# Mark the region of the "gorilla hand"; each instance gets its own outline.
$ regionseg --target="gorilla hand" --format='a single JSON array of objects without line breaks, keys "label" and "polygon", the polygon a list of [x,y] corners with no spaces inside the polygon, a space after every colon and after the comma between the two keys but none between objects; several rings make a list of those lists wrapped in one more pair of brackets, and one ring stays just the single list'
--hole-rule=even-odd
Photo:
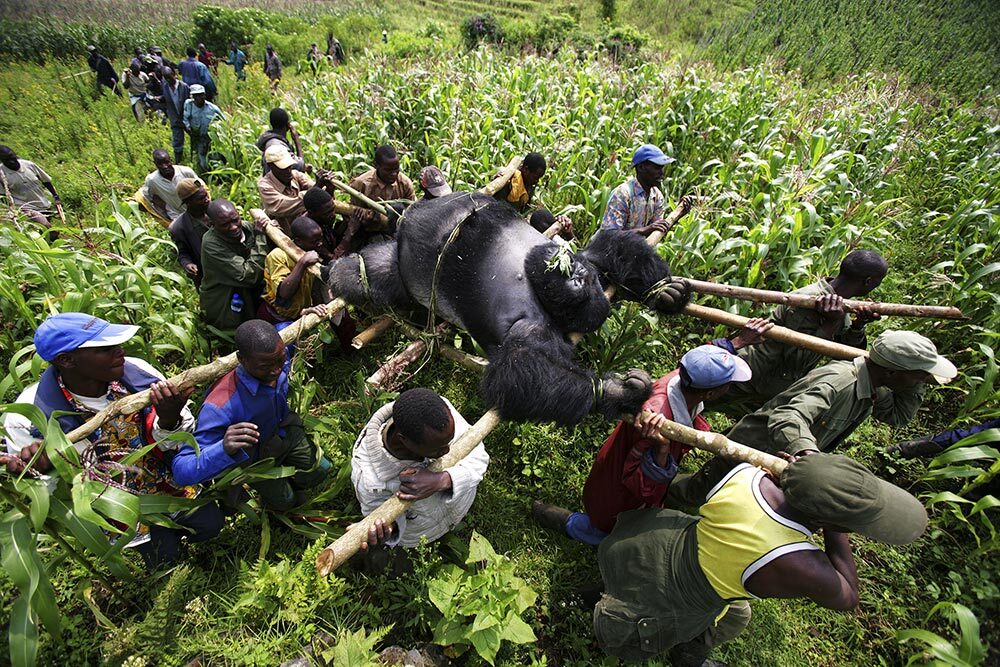
[{"label": "gorilla hand", "polygon": [[618,419],[624,413],[637,413],[650,394],[652,386],[652,380],[648,373],[639,369],[631,369],[623,376],[612,374],[606,374],[602,380],[602,394],[599,398],[598,409],[610,420]]},{"label": "gorilla hand", "polygon": [[691,292],[690,285],[683,278],[672,278],[669,282],[661,283],[646,300],[646,305],[658,311],[668,315],[673,315],[681,312],[690,300]]}]

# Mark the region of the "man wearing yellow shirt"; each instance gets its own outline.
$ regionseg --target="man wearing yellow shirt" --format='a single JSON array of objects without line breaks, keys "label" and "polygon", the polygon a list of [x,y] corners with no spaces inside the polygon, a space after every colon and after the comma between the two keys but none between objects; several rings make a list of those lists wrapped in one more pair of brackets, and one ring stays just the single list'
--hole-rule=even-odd
[{"label": "man wearing yellow shirt", "polygon": [[[673,510],[650,508],[621,513],[612,532],[600,545],[598,555],[605,590],[594,611],[594,628],[599,644],[608,654],[634,662],[666,655],[673,667],[716,666],[724,664],[707,658],[712,648],[737,636],[750,622],[750,598],[806,598],[825,608],[847,612],[859,604],[859,581],[847,531],[889,544],[900,545],[915,541],[925,530],[927,518],[923,505],[906,491],[880,479],[859,463],[840,455],[815,453],[791,461],[777,481],[760,469],[744,463],[733,470],[711,492],[698,517]],[[823,532],[824,550],[813,543],[813,533]]]}]

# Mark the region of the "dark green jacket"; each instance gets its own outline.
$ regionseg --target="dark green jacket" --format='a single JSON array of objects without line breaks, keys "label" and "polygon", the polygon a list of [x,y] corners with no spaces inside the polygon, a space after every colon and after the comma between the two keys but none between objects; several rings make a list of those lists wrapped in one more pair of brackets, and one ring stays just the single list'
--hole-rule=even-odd
[{"label": "dark green jacket", "polygon": [[[264,260],[268,251],[266,234],[256,232],[252,223],[243,222],[244,240],[238,241],[223,236],[210,228],[203,237],[201,254],[203,277],[200,292],[201,307],[205,321],[218,329],[233,330],[241,323],[255,317],[263,281]],[[234,312],[231,307],[233,293],[239,293],[243,301],[242,312]]]}]

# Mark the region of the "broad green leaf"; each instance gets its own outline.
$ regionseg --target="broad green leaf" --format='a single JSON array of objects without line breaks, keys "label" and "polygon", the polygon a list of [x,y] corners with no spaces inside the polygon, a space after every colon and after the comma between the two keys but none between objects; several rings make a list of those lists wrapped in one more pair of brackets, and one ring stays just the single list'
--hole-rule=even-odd
[{"label": "broad green leaf", "polygon": [[40,532],[49,513],[50,499],[50,494],[48,486],[43,480],[23,478],[15,481],[15,489],[30,499],[29,513],[35,532]]},{"label": "broad green leaf", "polygon": [[83,520],[91,523],[106,531],[121,534],[123,530],[112,525],[102,516],[96,512],[93,506],[94,498],[101,488],[95,488],[94,484],[83,478],[84,473],[80,472],[74,480],[71,491],[74,513]]},{"label": "broad green leaf", "polygon": [[477,632],[473,632],[469,638],[477,653],[491,665],[495,664],[495,658],[501,643],[499,629],[495,626]]},{"label": "broad green leaf", "polygon": [[532,628],[512,611],[505,620],[501,638],[510,642],[520,644],[533,642],[537,640]]},{"label": "broad green leaf", "polygon": [[120,552],[125,542],[111,544],[104,533],[95,524],[83,520],[73,513],[71,506],[58,498],[53,496],[51,509],[53,516],[64,526],[68,528],[73,537],[88,551],[106,565],[114,576],[125,579],[131,579],[131,572],[127,564],[121,556]]},{"label": "broad green leaf", "polygon": [[9,633],[9,651],[12,667],[35,667],[38,643],[38,633],[36,617],[29,604],[27,596],[22,594],[15,600],[11,610]]},{"label": "broad green leaf", "polygon": [[68,413],[57,411],[51,414],[45,432],[44,448],[58,476],[67,482],[71,481],[81,468],[81,463],[78,452],[69,441],[57,420],[59,416]]},{"label": "broad green leaf", "polygon": [[44,566],[37,552],[35,535],[31,531],[25,518],[21,517],[0,525],[0,542],[3,546],[2,563],[5,571],[20,591],[22,596],[40,618],[52,636],[61,641],[61,630],[60,615],[56,603],[55,594],[47,577]]},{"label": "broad green leaf", "polygon": [[469,555],[465,562],[468,564],[472,564],[485,561],[492,562],[496,560],[498,556],[492,546],[487,539],[477,532],[473,531],[470,541]]}]

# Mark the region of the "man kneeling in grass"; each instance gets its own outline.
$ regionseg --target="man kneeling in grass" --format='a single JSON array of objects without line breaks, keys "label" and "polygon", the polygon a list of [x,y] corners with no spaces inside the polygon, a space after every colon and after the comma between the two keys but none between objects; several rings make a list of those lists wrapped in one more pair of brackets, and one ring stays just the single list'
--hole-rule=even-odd
[{"label": "man kneeling in grass", "polygon": [[[605,590],[594,611],[594,628],[599,644],[608,654],[634,662],[666,655],[675,667],[723,665],[707,658],[713,647],[735,637],[749,624],[751,598],[806,598],[823,607],[843,611],[854,609],[859,603],[859,580],[847,532],[856,532],[883,543],[901,545],[915,541],[926,528],[927,518],[923,505],[909,493],[876,477],[865,467],[845,456],[816,453],[792,461],[777,480],[762,470],[744,463],[732,470],[712,492],[697,517],[673,510],[650,508],[622,512],[611,534],[600,544],[598,557]],[[824,550],[813,543],[813,534],[823,530]]]},{"label": "man kneeling in grass", "polygon": [[[232,467],[272,457],[276,465],[293,467],[297,472],[290,477],[257,481],[252,484],[266,508],[282,511],[301,505],[306,499],[306,490],[319,484],[327,477],[330,465],[307,436],[301,418],[289,409],[288,398],[292,348],[284,343],[273,325],[262,320],[250,320],[237,327],[235,338],[239,365],[216,382],[209,391],[199,415],[195,437],[201,452],[186,444],[172,461],[174,479],[185,485],[206,481]],[[325,313],[326,305],[303,310],[302,314]]]},{"label": "man kneeling in grass", "polygon": [[405,567],[405,556],[387,552],[386,547],[413,547],[419,545],[422,537],[432,541],[439,539],[458,524],[470,509],[489,462],[489,457],[481,441],[466,458],[447,470],[437,473],[426,470],[429,463],[449,453],[451,444],[469,428],[469,424],[448,400],[428,389],[418,388],[403,392],[396,401],[383,406],[372,416],[355,443],[352,459],[352,480],[363,514],[367,516],[393,495],[414,503],[390,526],[379,520],[370,529],[367,543],[361,545],[364,553],[356,563],[376,572],[392,563],[397,572]]}]

